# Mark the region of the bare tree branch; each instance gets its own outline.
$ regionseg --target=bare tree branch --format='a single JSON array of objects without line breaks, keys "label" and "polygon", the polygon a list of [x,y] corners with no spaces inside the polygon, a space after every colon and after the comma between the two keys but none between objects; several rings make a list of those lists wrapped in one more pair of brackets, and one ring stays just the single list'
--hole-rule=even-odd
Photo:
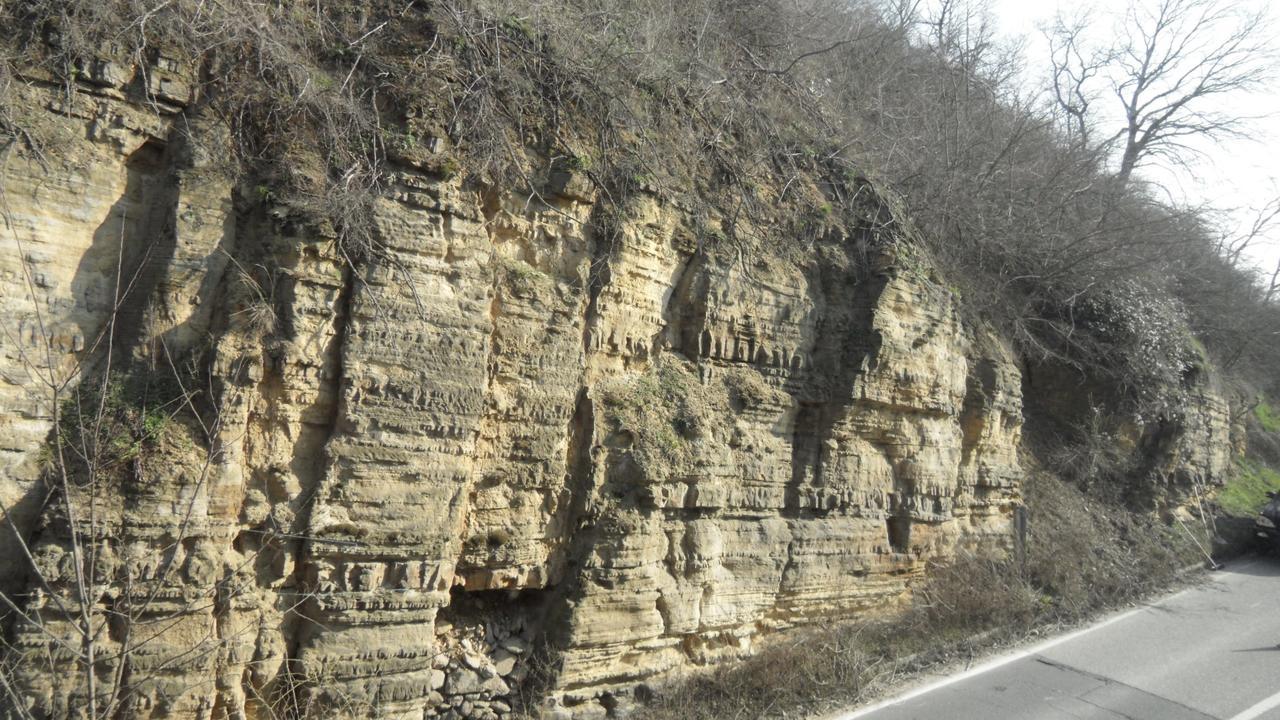
[{"label": "bare tree branch", "polygon": [[1090,43],[1093,26],[1082,18],[1070,19],[1059,17],[1047,34],[1051,47],[1052,87],[1057,106],[1068,120],[1070,133],[1087,143],[1093,126],[1107,124],[1106,111],[1098,108],[1096,99],[1105,95],[1113,98],[1122,125],[1093,148],[1102,149],[1119,142],[1118,189],[1127,187],[1136,168],[1157,157],[1177,161],[1197,152],[1196,146],[1183,140],[1190,137],[1215,140],[1248,134],[1253,116],[1221,109],[1237,93],[1258,89],[1273,77],[1275,54],[1267,43],[1263,14],[1245,12],[1226,0],[1162,0],[1154,7],[1132,1],[1125,12],[1118,42],[1109,46]]}]

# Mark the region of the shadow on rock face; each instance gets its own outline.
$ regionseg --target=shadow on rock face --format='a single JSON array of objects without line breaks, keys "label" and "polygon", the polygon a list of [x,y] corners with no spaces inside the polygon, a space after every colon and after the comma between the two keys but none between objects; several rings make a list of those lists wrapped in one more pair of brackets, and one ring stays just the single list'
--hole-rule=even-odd
[{"label": "shadow on rock face", "polygon": [[[76,317],[84,343],[80,351],[91,366],[102,360],[109,344],[118,357],[126,357],[143,338],[146,309],[154,291],[159,285],[174,255],[175,247],[174,216],[178,189],[171,172],[166,147],[149,140],[132,153],[126,162],[127,180],[125,191],[96,230],[90,248],[81,258],[71,286],[77,309]],[[115,312],[114,337],[107,337],[111,333],[113,308]]]}]

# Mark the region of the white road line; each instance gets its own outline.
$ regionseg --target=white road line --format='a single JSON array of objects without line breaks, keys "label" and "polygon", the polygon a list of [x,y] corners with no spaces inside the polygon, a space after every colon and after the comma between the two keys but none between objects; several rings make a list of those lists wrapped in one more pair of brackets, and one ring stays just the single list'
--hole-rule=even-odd
[{"label": "white road line", "polygon": [[[1191,589],[1189,588],[1162,599],[1153,605],[1140,607],[1109,618],[1097,624],[1043,642],[1029,648],[1004,655],[963,672],[923,686],[899,696],[881,702],[874,705],[834,717],[832,720],[855,720],[878,710],[904,702],[944,687],[990,671],[1005,665],[1043,652],[1051,648],[1116,623],[1177,598]],[[1257,715],[1241,715],[1229,720],[1247,720]],[[1268,700],[1274,700],[1280,706],[1280,696]],[[1258,712],[1262,712],[1275,706],[1269,705]]]},{"label": "white road line", "polygon": [[1270,697],[1269,697],[1229,719],[1230,720],[1252,720],[1271,710],[1280,706],[1280,692]]}]

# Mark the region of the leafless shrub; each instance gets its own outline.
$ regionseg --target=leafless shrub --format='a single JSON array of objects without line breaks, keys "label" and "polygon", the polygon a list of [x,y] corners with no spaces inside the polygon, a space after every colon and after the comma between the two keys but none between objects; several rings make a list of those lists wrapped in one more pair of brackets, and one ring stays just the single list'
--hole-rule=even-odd
[{"label": "leafless shrub", "polygon": [[[118,355],[116,317],[127,293],[128,271],[122,268],[115,307],[92,351],[68,369],[45,359],[58,357],[51,338],[42,338],[47,347],[25,355],[28,373],[39,382],[54,413],[45,462],[48,493],[43,530],[32,538],[8,517],[9,508],[3,508],[6,525],[26,561],[30,593],[18,596],[0,593],[13,635],[3,643],[6,703],[21,717],[39,716],[51,708],[30,706],[33,676],[63,685],[53,702],[80,706],[89,718],[115,717],[132,707],[142,689],[165,675],[167,665],[214,654],[220,642],[210,634],[195,641],[184,657],[169,658],[156,665],[153,647],[186,616],[211,609],[222,586],[174,605],[167,585],[179,572],[195,499],[168,542],[143,548],[123,537],[125,505],[145,492],[139,483],[160,465],[159,454],[179,452],[197,426],[216,434],[220,418],[198,410],[193,390],[177,365],[170,364],[173,380],[157,384],[127,370],[128,361]],[[208,452],[191,494],[198,496],[216,455]],[[137,663],[139,657],[150,653],[153,663]],[[211,447],[213,436],[202,439]]]},{"label": "leafless shrub", "polygon": [[921,624],[937,635],[964,637],[997,628],[1007,631],[1031,627],[1046,611],[1047,601],[1028,581],[1012,559],[993,555],[985,556],[962,552],[954,562],[934,569],[916,593],[914,610]]}]

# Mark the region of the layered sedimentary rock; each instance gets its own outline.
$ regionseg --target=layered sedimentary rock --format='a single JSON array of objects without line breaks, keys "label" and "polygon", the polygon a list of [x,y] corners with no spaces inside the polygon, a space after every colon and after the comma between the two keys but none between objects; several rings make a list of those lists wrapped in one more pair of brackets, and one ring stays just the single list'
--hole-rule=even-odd
[{"label": "layered sedimentary rock", "polygon": [[[1124,476],[1111,478],[1131,506],[1155,511],[1167,518],[1193,513],[1198,518],[1205,510],[1205,503],[1233,474],[1233,459],[1244,454],[1244,428],[1239,414],[1234,416],[1219,378],[1202,358],[1189,362],[1179,377],[1146,390],[1163,401],[1140,414],[1131,405],[1117,412],[1116,399],[1125,396],[1113,379],[1089,374],[1062,364],[1033,364],[1027,369],[1024,383],[1028,414],[1039,420],[1042,434],[1066,436],[1095,452],[1105,452],[1110,458],[1111,470]],[[1068,477],[1079,475],[1075,468],[1055,468]],[[1062,442],[1061,437],[1047,438],[1051,448]]]},{"label": "layered sedimentary rock", "polygon": [[1148,461],[1146,476],[1158,504],[1175,512],[1195,506],[1198,512],[1203,512],[1203,502],[1231,475],[1239,437],[1243,435],[1239,418],[1232,418],[1231,408],[1212,377],[1204,377],[1201,370],[1189,376],[1187,385],[1180,394],[1181,403],[1147,430],[1141,446]]},{"label": "layered sedimentary rock", "polygon": [[[57,89],[33,84],[24,105],[61,144],[49,159],[19,151],[2,169],[8,220],[4,254],[0,495],[17,531],[5,534],[3,589],[21,601],[25,617],[10,616],[18,690],[5,701],[66,718],[89,700],[78,664],[77,600],[88,596],[103,702],[126,702],[136,717],[504,717],[539,689],[549,716],[591,718],[622,710],[639,685],[751,652],[770,633],[895,608],[929,564],[963,549],[1007,549],[1020,484],[1021,374],[1004,343],[959,316],[954,298],[912,248],[908,227],[873,200],[876,223],[803,238],[787,249],[729,247],[709,234],[706,213],[643,192],[629,199],[606,234],[587,221],[600,204],[584,179],[554,167],[538,195],[468,184],[429,161],[401,158],[373,213],[379,252],[354,261],[327,227],[231,180],[220,168],[224,137],[183,104],[181,77],[165,80],[163,113],[125,103],[108,67],[63,108]],[[139,438],[126,463],[90,484],[61,485],[46,474],[56,398],[32,376],[102,382],[103,337],[112,340],[115,372],[166,378],[162,431]],[[76,545],[96,554],[87,595],[78,590]],[[56,499],[67,493],[98,508],[92,529]]]}]

